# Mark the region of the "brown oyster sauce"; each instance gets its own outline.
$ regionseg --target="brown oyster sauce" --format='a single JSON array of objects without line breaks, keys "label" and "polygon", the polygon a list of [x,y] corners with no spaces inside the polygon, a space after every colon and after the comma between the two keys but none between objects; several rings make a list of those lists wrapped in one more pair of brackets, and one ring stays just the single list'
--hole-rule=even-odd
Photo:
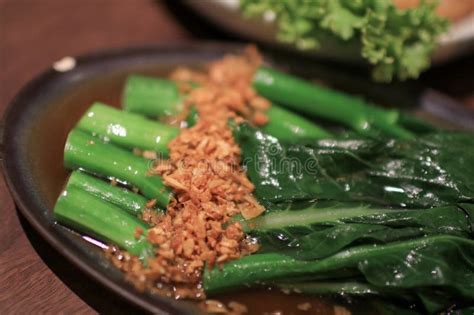
[{"label": "brown oyster sauce", "polygon": [[[249,289],[211,297],[223,303],[230,310],[229,303],[237,302],[246,306],[248,314],[352,314],[363,314],[374,313],[373,310],[369,310],[365,304],[350,303],[338,297],[334,298],[308,296],[296,294],[287,294],[275,289]],[[161,77],[167,77],[172,70],[183,64],[171,64],[166,67],[160,68],[138,68],[125,72],[120,72],[100,77],[79,86],[72,91],[68,91],[63,97],[55,101],[63,106],[51,106],[51,108],[64,108],[64,112],[51,112],[45,111],[43,115],[53,115],[52,119],[62,121],[55,131],[55,135],[65,139],[71,127],[94,101],[100,101],[115,107],[119,107],[121,103],[121,93],[127,76],[131,73],[136,73]],[[39,155],[35,157],[40,165],[47,165],[48,175],[39,169],[38,175],[48,180],[48,186],[56,188],[45,192],[49,203],[53,205],[67,179],[68,173],[62,166],[62,154],[64,141],[52,143],[48,143],[49,151],[39,150]],[[47,144],[38,142],[32,145],[39,148]],[[184,65],[192,67],[198,67],[202,65]],[[36,126],[40,129],[47,128],[47,126]]]}]

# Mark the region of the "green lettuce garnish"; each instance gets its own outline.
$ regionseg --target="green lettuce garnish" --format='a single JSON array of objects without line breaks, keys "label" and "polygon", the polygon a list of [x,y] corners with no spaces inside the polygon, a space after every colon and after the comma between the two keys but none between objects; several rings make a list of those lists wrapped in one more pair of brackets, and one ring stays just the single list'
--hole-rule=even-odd
[{"label": "green lettuce garnish", "polygon": [[375,81],[389,82],[395,77],[401,80],[418,77],[421,72],[430,66],[430,56],[436,45],[438,36],[446,31],[448,25],[447,20],[437,15],[435,11],[439,1],[421,1],[418,7],[406,10],[402,10],[395,7],[390,0],[287,0],[283,1],[267,0],[240,0],[241,9],[246,16],[256,16],[273,12],[278,28],[278,40],[286,43],[293,44],[300,49],[317,49],[323,46],[328,39],[345,42],[352,42],[360,48],[361,56],[374,66],[372,74]]}]

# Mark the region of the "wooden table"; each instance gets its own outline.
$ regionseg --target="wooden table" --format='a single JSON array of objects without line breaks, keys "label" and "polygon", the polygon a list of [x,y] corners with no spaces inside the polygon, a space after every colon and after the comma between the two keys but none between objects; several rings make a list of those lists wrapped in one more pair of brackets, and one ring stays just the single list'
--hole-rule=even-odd
[{"label": "wooden table", "polygon": [[[164,3],[151,0],[0,0],[0,117],[9,101],[20,88],[36,74],[64,56],[80,54],[98,49],[150,43],[167,42],[190,39],[191,35],[177,20]],[[118,298],[106,289],[92,281],[78,269],[72,266],[53,249],[42,241],[40,237],[22,217],[16,209],[3,179],[0,174],[0,314],[27,313],[136,313],[137,309]],[[474,91],[466,85],[470,81],[461,78],[472,78],[472,74],[463,62],[454,72],[457,76],[446,75],[445,70],[435,70],[431,82],[436,86],[447,86],[446,82],[450,83],[448,90],[454,93],[462,101],[474,105]]]},{"label": "wooden table", "polygon": [[[0,116],[2,116],[7,104],[17,91],[36,74],[64,56],[81,54],[95,50],[113,47],[175,41],[188,39],[190,36],[174,19],[163,4],[152,0],[0,0]],[[2,176],[0,176],[0,314],[59,313],[131,313],[137,311],[90,279],[76,268],[71,267],[69,263],[46,244],[16,210]]]}]

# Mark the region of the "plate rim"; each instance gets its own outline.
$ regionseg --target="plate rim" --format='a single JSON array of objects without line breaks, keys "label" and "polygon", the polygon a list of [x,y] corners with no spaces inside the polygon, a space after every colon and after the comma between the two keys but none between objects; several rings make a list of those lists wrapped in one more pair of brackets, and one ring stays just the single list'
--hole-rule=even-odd
[{"label": "plate rim", "polygon": [[[43,224],[34,217],[33,212],[39,211],[39,207],[33,209],[24,202],[28,195],[22,195],[19,185],[23,179],[14,179],[15,175],[21,172],[19,162],[14,160],[14,155],[9,154],[16,146],[16,137],[8,137],[15,129],[14,123],[16,116],[21,117],[26,108],[31,107],[30,93],[46,83],[51,82],[63,73],[54,69],[50,66],[37,74],[23,86],[19,90],[7,105],[0,123],[0,160],[0,164],[4,179],[16,207],[43,239],[61,255],[95,281],[142,310],[158,314],[172,314],[178,311],[183,312],[169,303],[176,300],[148,292],[140,292],[130,284],[124,283],[118,283],[92,266],[81,258],[67,243],[64,239],[55,235],[53,230]],[[182,52],[191,55],[197,52],[211,52],[215,54],[222,54],[244,49],[245,44],[241,43],[218,41],[186,41],[182,42],[127,46],[109,49],[102,49],[72,57],[77,61],[77,66],[69,71],[77,71],[81,67],[98,64],[110,58],[126,59],[135,56],[156,55],[173,52]],[[189,314],[194,314],[191,309]]]}]

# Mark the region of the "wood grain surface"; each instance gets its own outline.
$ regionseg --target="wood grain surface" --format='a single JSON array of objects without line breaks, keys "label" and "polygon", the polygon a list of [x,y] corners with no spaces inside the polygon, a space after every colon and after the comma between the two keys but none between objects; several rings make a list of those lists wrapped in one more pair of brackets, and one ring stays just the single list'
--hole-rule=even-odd
[{"label": "wood grain surface", "polygon": [[[189,35],[175,20],[161,2],[150,0],[0,0],[0,116],[2,116],[7,104],[18,90],[35,75],[63,56],[76,55],[99,49],[124,46],[177,41],[189,39]],[[92,281],[76,268],[71,267],[69,263],[44,242],[16,210],[2,176],[0,175],[0,314],[39,314],[78,313],[82,314],[107,313],[136,313],[138,310],[127,304],[101,286]]]},{"label": "wood grain surface", "polygon": [[[0,118],[13,95],[36,74],[64,56],[81,54],[99,49],[144,44],[169,42],[187,40],[202,33],[202,24],[190,22],[186,15],[177,16],[177,10],[173,4],[152,0],[0,0]],[[135,313],[139,311],[90,279],[70,264],[41,239],[16,209],[2,176],[0,176],[0,314],[42,314],[72,313],[87,314],[102,313],[125,314]],[[472,58],[437,69],[426,75],[424,80],[437,88],[443,88],[474,108],[474,92],[467,78],[472,78]],[[214,36],[206,33],[205,37],[222,38],[223,34],[215,30]]]}]

